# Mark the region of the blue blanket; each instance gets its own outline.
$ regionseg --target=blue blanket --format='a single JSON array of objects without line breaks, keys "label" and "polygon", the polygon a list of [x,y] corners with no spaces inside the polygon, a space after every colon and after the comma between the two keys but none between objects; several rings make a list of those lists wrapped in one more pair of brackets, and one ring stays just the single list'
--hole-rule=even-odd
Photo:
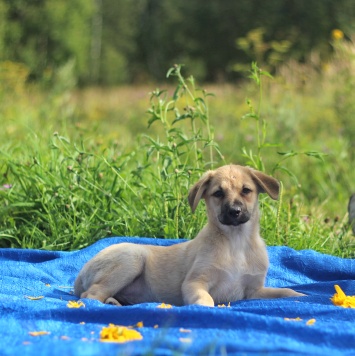
[{"label": "blue blanket", "polygon": [[[347,295],[355,295],[355,260],[337,258],[307,250],[299,252],[285,247],[269,247],[270,266],[267,278],[267,286],[290,287],[308,295],[307,297],[272,300],[250,300],[233,302],[228,306],[211,308],[196,306],[158,308],[158,304],[152,303],[123,307],[105,305],[97,301],[85,299],[82,308],[68,308],[68,302],[79,300],[73,294],[72,287],[77,274],[87,260],[108,245],[127,241],[144,244],[169,245],[180,241],[140,238],[108,238],[80,251],[64,252],[12,249],[0,249],[0,355],[7,355],[140,355],[144,354],[167,355],[189,354],[198,355],[269,354],[277,355],[295,353],[318,355],[338,355],[355,354],[355,310],[334,306],[329,298],[335,293],[333,285],[338,284]],[[101,329],[111,323],[119,325],[131,326],[143,321],[143,326],[137,330],[144,336],[142,340],[123,343],[104,343],[99,341]]]}]

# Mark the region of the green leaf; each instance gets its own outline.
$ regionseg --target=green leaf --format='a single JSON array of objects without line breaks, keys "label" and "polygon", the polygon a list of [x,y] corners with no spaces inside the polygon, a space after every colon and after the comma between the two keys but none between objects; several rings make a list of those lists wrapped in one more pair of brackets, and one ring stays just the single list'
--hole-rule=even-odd
[{"label": "green leaf", "polygon": [[189,118],[193,119],[193,116],[189,114],[184,114],[180,115],[181,116],[175,118],[172,123],[172,125],[179,121],[185,120],[185,119]]},{"label": "green leaf", "polygon": [[272,79],[273,79],[273,77],[269,72],[265,71],[260,71],[260,75],[263,75]]},{"label": "green leaf", "polygon": [[182,84],[178,84],[174,92],[173,96],[173,100],[176,101],[179,99],[179,93],[182,87],[183,87]]},{"label": "green leaf", "polygon": [[281,171],[285,172],[288,175],[294,179],[297,184],[298,182],[297,176],[294,173],[284,166],[277,165],[273,170],[273,173],[278,170]]},{"label": "green leaf", "polygon": [[328,155],[320,152],[314,151],[307,151],[309,152],[304,152],[305,155],[311,157],[313,157],[322,161],[323,163],[324,161],[324,157]]},{"label": "green leaf", "polygon": [[154,115],[148,120],[148,129],[155,121],[159,121],[161,120],[160,116]]},{"label": "green leaf", "polygon": [[298,152],[293,151],[289,151],[287,152],[277,152],[277,153],[285,158],[293,157],[294,156],[298,155]]},{"label": "green leaf", "polygon": [[175,67],[171,67],[168,71],[166,75],[166,78],[169,78],[176,70],[176,68]]},{"label": "green leaf", "polygon": [[257,114],[253,113],[248,113],[244,115],[241,118],[241,120],[246,120],[244,119],[252,118],[256,120],[259,120],[259,116]]}]

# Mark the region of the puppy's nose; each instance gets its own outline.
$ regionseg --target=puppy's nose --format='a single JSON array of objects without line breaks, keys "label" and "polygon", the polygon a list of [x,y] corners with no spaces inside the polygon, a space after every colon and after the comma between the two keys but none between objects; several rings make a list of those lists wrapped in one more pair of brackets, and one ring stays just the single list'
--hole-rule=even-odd
[{"label": "puppy's nose", "polygon": [[240,215],[242,210],[241,207],[237,206],[238,207],[232,207],[228,210],[230,211],[228,212],[231,217],[238,217]]}]

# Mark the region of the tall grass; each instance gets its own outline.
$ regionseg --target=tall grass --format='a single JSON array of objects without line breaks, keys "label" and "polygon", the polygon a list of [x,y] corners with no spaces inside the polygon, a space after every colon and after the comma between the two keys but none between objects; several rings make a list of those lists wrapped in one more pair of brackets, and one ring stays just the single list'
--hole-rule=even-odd
[{"label": "tall grass", "polygon": [[[115,235],[175,238],[193,238],[207,221],[202,204],[192,216],[187,201],[188,189],[205,170],[227,163],[248,164],[272,174],[282,181],[282,193],[279,202],[272,202],[266,197],[260,198],[262,234],[268,244],[287,245],[298,249],[309,248],[341,256],[354,256],[354,240],[348,227],[346,210],[347,198],[354,186],[354,155],[350,148],[353,138],[349,133],[354,128],[352,104],[348,94],[352,82],[340,86],[341,78],[349,67],[349,57],[335,58],[320,75],[310,64],[304,68],[291,62],[273,80],[255,65],[251,69],[252,83],[247,82],[240,87],[226,86],[199,89],[192,76],[184,77],[181,66],[175,66],[168,71],[167,90],[132,88],[117,89],[109,92],[101,89],[76,91],[71,80],[70,67],[59,73],[55,86],[44,91],[27,85],[25,68],[12,64],[1,71],[2,75],[0,93],[2,122],[0,157],[0,246],[68,250],[82,248],[101,238]],[[306,81],[287,76],[294,72],[304,70],[309,77]],[[344,73],[340,73],[339,61],[343,62]],[[10,75],[18,71],[23,75]]]}]

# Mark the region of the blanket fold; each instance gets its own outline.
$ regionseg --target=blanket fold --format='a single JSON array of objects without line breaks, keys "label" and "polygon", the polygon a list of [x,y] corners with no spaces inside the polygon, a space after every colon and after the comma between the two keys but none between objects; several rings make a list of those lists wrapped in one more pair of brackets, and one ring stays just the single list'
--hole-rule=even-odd
[{"label": "blanket fold", "polygon": [[[294,353],[318,355],[330,354],[337,355],[355,354],[355,309],[334,306],[330,299],[335,294],[334,285],[338,284],[347,295],[355,295],[355,260],[343,259],[307,250],[298,251],[285,247],[268,247],[270,266],[265,285],[273,287],[289,287],[306,294],[306,297],[263,300],[226,301],[225,305],[212,308],[193,306],[162,308],[156,302],[124,307],[105,305],[97,301],[85,299],[79,308],[69,307],[69,301],[79,301],[73,294],[73,283],[81,267],[100,250],[114,243],[131,242],[140,244],[169,245],[184,241],[142,238],[116,237],[104,239],[80,251],[68,252],[10,249],[0,249],[0,313],[1,355],[110,355],[114,354],[141,355],[145,354],[164,355],[186,354],[204,355],[269,353],[275,355]],[[100,342],[100,331],[110,324],[132,326],[142,335],[143,339],[124,343]],[[136,328],[137,322],[143,322],[143,327]]]}]

